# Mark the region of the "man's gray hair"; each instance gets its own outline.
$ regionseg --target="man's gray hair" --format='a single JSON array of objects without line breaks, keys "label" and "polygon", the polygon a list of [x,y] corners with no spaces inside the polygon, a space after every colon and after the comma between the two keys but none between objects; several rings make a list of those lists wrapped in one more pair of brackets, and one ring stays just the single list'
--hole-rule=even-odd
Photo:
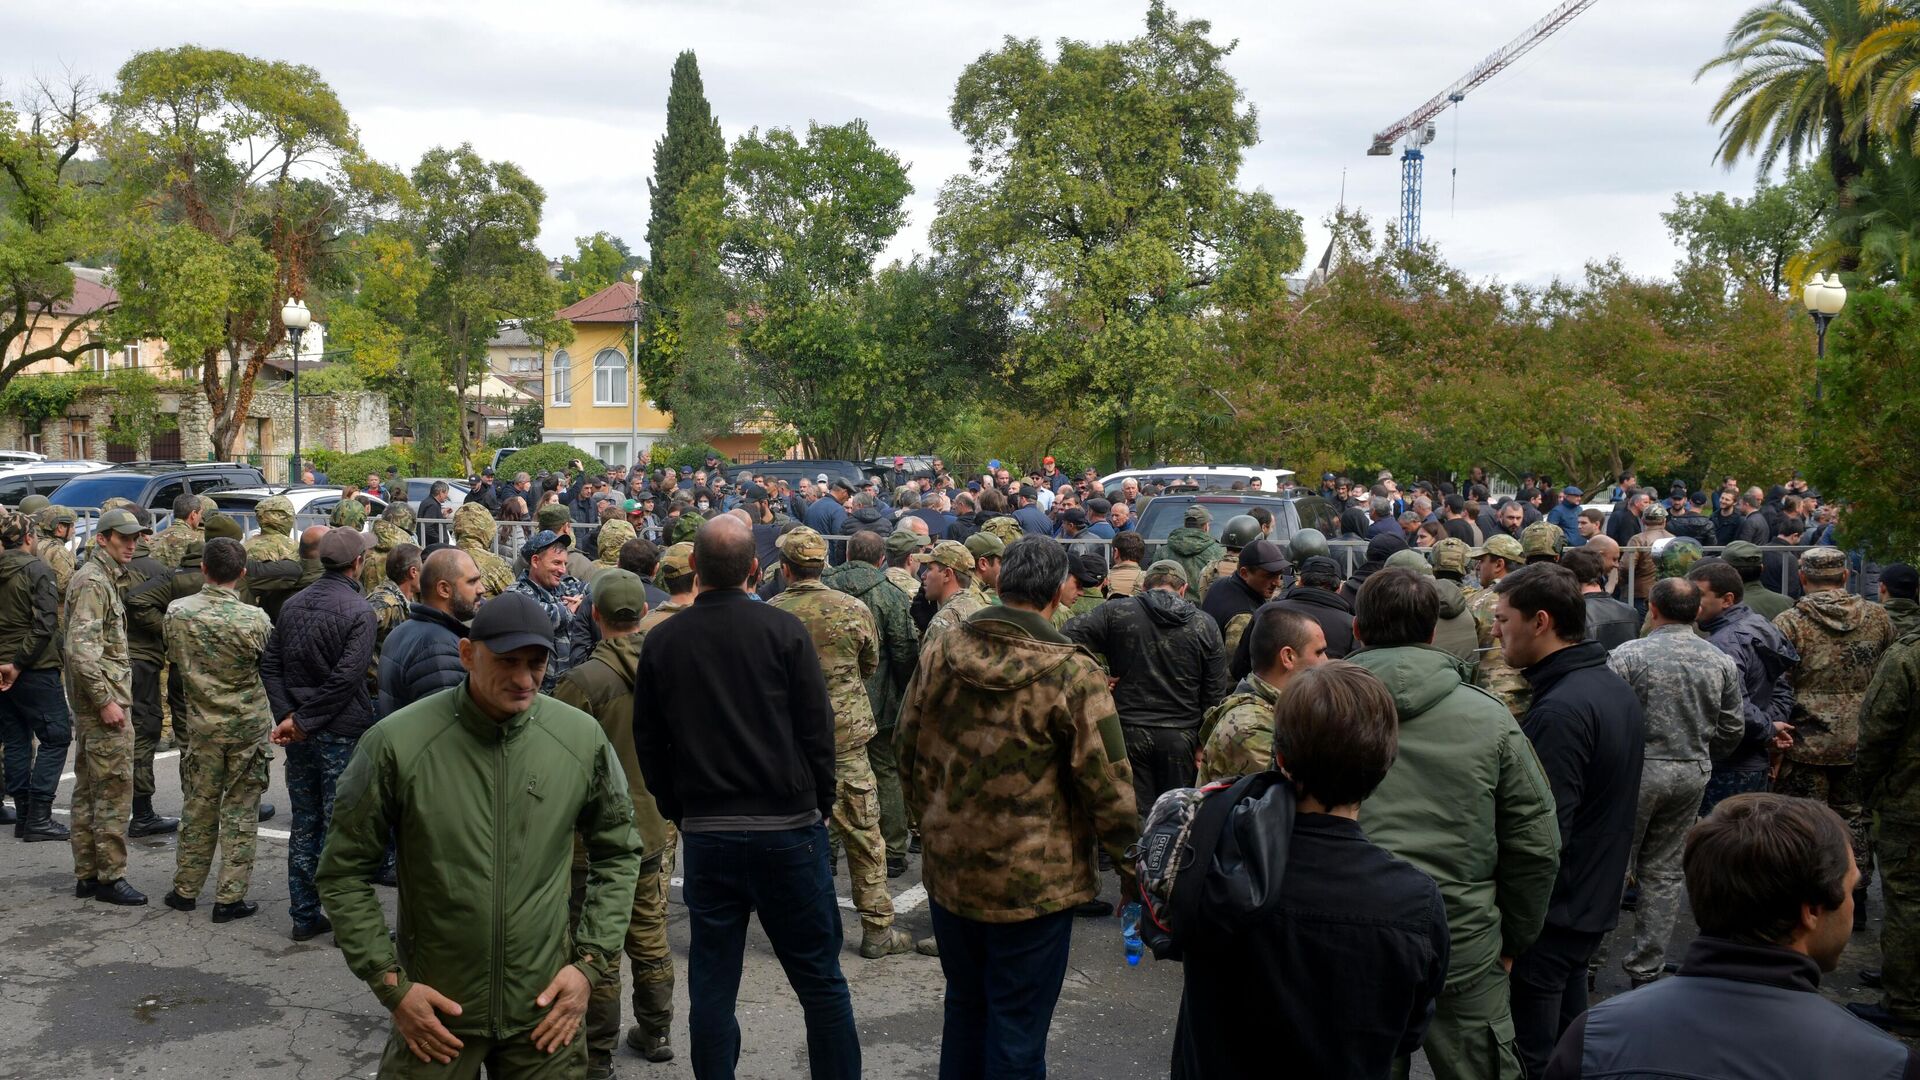
[{"label": "man's gray hair", "polygon": [[896,508],[903,509],[918,509],[920,500],[917,487],[912,485],[904,485],[895,489],[893,502]]},{"label": "man's gray hair", "polygon": [[876,497],[870,493],[862,491],[853,495],[849,501],[849,506],[856,510],[874,507],[878,506]]}]

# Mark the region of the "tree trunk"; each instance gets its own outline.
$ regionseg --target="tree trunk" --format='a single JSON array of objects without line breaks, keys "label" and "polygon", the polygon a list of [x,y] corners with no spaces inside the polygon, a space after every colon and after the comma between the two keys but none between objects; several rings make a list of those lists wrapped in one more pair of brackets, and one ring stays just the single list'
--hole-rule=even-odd
[{"label": "tree trunk", "polygon": [[1132,426],[1130,416],[1123,414],[1114,420],[1113,427],[1115,462],[1115,470],[1123,470],[1130,468],[1132,464]]}]

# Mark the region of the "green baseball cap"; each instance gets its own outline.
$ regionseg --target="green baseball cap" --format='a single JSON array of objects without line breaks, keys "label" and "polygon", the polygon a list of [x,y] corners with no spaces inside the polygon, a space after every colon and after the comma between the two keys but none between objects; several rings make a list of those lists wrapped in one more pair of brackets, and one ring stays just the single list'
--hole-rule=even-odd
[{"label": "green baseball cap", "polygon": [[1001,538],[991,533],[977,532],[965,540],[964,545],[975,558],[997,558],[1003,556],[1006,545]]},{"label": "green baseball cap", "polygon": [[627,570],[615,568],[601,571],[591,583],[593,609],[611,620],[630,621],[638,618],[646,610],[646,596],[644,584],[639,576]]},{"label": "green baseball cap", "polygon": [[[99,532],[111,532],[122,535],[136,535],[152,532],[149,527],[141,525],[136,517],[129,511],[122,509],[115,509],[105,513],[99,518],[98,527]],[[64,509],[59,507],[52,507],[48,509],[56,511]]]},{"label": "green baseball cap", "polygon": [[909,529],[899,529],[889,535],[886,541],[886,548],[892,555],[909,554],[919,550],[924,546],[925,541],[921,535]]},{"label": "green baseball cap", "polygon": [[1418,551],[1411,549],[1404,549],[1395,553],[1385,561],[1384,567],[1388,569],[1401,569],[1410,570],[1429,577],[1433,576],[1433,569],[1429,564],[1427,558]]},{"label": "green baseball cap", "polygon": [[1763,553],[1759,546],[1747,541],[1736,540],[1726,545],[1722,553],[1722,558],[1736,569],[1749,569],[1760,568],[1763,563]]},{"label": "green baseball cap", "polygon": [[1190,580],[1185,566],[1176,560],[1168,559],[1162,559],[1151,564],[1146,571],[1146,576],[1150,577],[1163,574],[1176,578],[1181,584],[1190,584]]},{"label": "green baseball cap", "polygon": [[222,512],[215,512],[207,515],[203,523],[204,534],[208,538],[224,537],[240,541],[244,534],[242,527],[234,518]]},{"label": "green baseball cap", "polygon": [[571,521],[571,514],[567,508],[558,504],[550,504],[540,508],[536,515],[536,522],[539,528],[545,530],[557,530]]}]

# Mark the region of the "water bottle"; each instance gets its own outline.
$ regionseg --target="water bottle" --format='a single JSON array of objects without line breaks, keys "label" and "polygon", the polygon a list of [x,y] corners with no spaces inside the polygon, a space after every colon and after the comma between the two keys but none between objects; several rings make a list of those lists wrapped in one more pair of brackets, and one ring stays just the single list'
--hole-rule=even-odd
[{"label": "water bottle", "polygon": [[1122,930],[1126,961],[1129,966],[1138,966],[1144,953],[1144,946],[1139,931],[1139,926],[1142,913],[1141,905],[1137,900],[1126,904],[1123,909],[1122,922]]}]

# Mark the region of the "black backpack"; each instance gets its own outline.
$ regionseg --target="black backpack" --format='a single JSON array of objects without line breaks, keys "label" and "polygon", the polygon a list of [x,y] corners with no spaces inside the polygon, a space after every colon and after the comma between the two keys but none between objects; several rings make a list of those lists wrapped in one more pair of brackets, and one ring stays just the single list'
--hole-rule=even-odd
[{"label": "black backpack", "polygon": [[1135,864],[1142,915],[1138,932],[1157,959],[1181,959],[1186,949],[1197,942],[1220,939],[1277,908],[1296,811],[1292,782],[1276,771],[1267,771],[1195,788],[1176,788],[1160,795],[1149,813],[1139,841],[1126,853]]}]

